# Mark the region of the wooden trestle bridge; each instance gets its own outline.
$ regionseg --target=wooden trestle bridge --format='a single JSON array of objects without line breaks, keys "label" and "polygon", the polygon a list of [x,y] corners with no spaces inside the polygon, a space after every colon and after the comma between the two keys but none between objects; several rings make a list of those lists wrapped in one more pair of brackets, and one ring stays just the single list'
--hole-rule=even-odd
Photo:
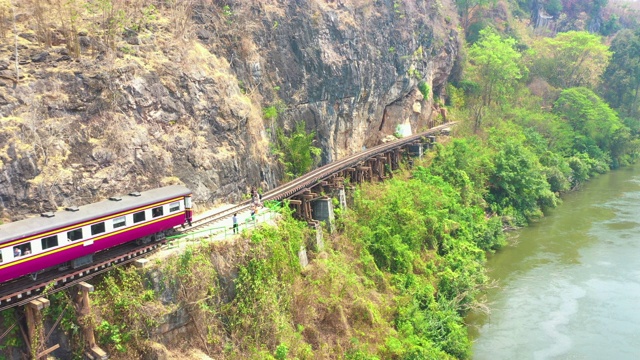
[{"label": "wooden trestle bridge", "polygon": [[[299,218],[313,223],[313,214],[311,202],[319,197],[323,193],[329,193],[334,190],[344,188],[345,180],[349,180],[351,184],[366,181],[382,180],[393,175],[393,171],[398,169],[403,156],[411,155],[410,147],[428,146],[435,142],[436,135],[448,132],[455,122],[449,122],[420,133],[376,146],[340,160],[327,164],[267,192],[262,196],[262,201],[269,200],[279,201],[288,199],[290,204],[296,210],[295,215]],[[238,205],[212,215],[196,220],[187,231],[196,230],[231,216],[235,213],[239,213],[249,210],[253,205],[251,200],[246,200]]]},{"label": "wooden trestle bridge", "polygon": [[[448,132],[453,123],[446,123],[421,133],[379,145],[321,167],[267,192],[262,196],[262,201],[271,200],[279,201],[286,200],[295,210],[295,215],[313,225],[318,226],[318,221],[314,219],[312,202],[337,190],[344,190],[345,183],[352,184],[380,180],[393,176],[393,171],[398,169],[404,157],[421,155],[424,144],[429,146],[435,142],[437,135]],[[142,266],[146,260],[137,260],[141,256],[156,249],[161,243],[136,247],[131,242],[104,253],[92,266],[78,270],[70,270],[65,273],[53,273],[40,276],[37,282],[24,278],[2,285],[0,293],[0,311],[16,306],[25,305],[24,313],[27,325],[27,332],[23,330],[20,320],[0,334],[0,342],[15,326],[19,325],[33,359],[39,359],[56,350],[58,345],[44,349],[49,336],[44,337],[41,310],[50,304],[42,294],[50,294],[72,286],[78,285],[76,307],[82,320],[90,313],[90,307],[88,293],[94,289],[84,281],[114,266],[130,262],[140,262],[137,266]],[[254,205],[250,199],[238,205],[218,213],[195,220],[192,226],[182,232],[190,232],[250,209]],[[85,355],[92,359],[106,359],[107,355],[96,345],[93,328],[82,322],[81,324],[89,350]],[[55,328],[61,319],[56,320]]]}]

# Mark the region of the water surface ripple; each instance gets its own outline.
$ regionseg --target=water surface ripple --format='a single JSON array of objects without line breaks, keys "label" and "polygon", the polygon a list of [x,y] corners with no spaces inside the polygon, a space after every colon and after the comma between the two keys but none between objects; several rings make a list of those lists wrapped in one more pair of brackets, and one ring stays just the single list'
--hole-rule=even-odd
[{"label": "water surface ripple", "polygon": [[487,292],[490,315],[471,314],[468,318],[473,345],[474,359],[640,359],[640,166],[633,166],[601,176],[593,180],[580,191],[568,195],[560,206],[532,226],[518,231],[518,241],[491,257],[488,264],[490,277],[500,286]]}]

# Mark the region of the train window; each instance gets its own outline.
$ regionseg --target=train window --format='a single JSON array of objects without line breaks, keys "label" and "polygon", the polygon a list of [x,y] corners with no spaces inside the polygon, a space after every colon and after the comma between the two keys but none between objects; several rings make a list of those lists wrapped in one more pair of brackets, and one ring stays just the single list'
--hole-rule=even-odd
[{"label": "train window", "polygon": [[73,241],[79,240],[83,238],[83,236],[82,229],[76,229],[67,232],[67,236],[68,240]]},{"label": "train window", "polygon": [[133,214],[133,219],[134,223],[136,223],[140,222],[145,221],[146,217],[145,218],[145,213],[146,212],[142,211]]},{"label": "train window", "polygon": [[163,207],[161,206],[152,209],[152,217],[155,218],[163,215]]},{"label": "train window", "polygon": [[180,202],[178,201],[170,204],[169,210],[170,212],[174,212],[180,210]]},{"label": "train window", "polygon": [[91,226],[91,234],[94,235],[98,234],[103,233],[106,231],[104,222],[103,222],[92,225]]},{"label": "train window", "polygon": [[14,258],[20,257],[26,255],[30,255],[31,253],[31,247],[30,243],[20,245],[16,246],[13,248],[14,252]]},{"label": "train window", "polygon": [[0,250],[0,263],[4,262],[3,261],[2,253]]},{"label": "train window", "polygon": [[44,238],[41,239],[42,250],[58,246],[58,236],[56,235]]},{"label": "train window", "polygon": [[125,226],[126,224],[126,220],[125,216],[121,216],[113,219],[113,227],[114,229]]}]

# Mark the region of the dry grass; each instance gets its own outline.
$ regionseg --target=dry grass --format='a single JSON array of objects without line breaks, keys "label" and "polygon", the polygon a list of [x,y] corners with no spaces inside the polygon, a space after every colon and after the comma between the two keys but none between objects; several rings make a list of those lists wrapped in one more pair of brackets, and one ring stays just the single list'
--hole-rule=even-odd
[{"label": "dry grass", "polygon": [[377,287],[370,283],[362,273],[359,257],[360,248],[352,242],[336,238],[328,241],[327,246],[331,246],[334,250],[317,254],[314,261],[303,271],[302,278],[298,278],[293,286],[294,298],[292,313],[294,323],[302,325],[304,339],[321,359],[328,359],[344,357],[346,351],[353,348],[352,338],[358,338],[360,343],[368,344],[373,352],[377,346],[382,346],[390,331],[387,325],[392,317],[392,304],[390,294],[380,293],[379,288],[390,290],[388,286]]}]

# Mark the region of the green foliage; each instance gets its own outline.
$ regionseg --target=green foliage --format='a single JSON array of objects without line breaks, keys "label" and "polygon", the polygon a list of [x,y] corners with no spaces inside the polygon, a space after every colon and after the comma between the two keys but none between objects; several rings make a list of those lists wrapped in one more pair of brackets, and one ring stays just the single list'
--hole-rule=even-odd
[{"label": "green foliage", "polygon": [[494,30],[490,28],[486,28],[480,31],[480,40],[471,46],[469,53],[472,75],[482,86],[482,102],[484,106],[490,105],[494,102],[501,100],[510,93],[518,80],[524,76],[526,70],[519,62],[521,55],[515,48],[516,42],[513,38],[502,39],[500,35]]},{"label": "green foliage", "polygon": [[134,268],[116,268],[106,275],[96,288],[93,305],[101,315],[101,319],[97,319],[100,324],[96,327],[99,342],[106,347],[121,352],[129,351],[138,346],[157,324],[158,314],[148,308],[147,302],[155,300],[155,296],[150,296],[149,292],[143,288],[145,283],[138,271]]},{"label": "green foliage", "polygon": [[479,7],[483,7],[491,4],[495,4],[497,0],[456,0],[456,5],[461,18],[462,25],[465,30],[468,30],[470,23],[469,25],[471,15],[474,10]]},{"label": "green foliage", "polygon": [[281,344],[277,346],[274,356],[277,360],[285,360],[287,357],[289,350],[287,346],[283,344]]},{"label": "green foliage", "polygon": [[419,79],[423,78],[422,77],[422,75],[419,70],[416,69],[412,67],[407,71],[407,75],[412,78]]},{"label": "green foliage", "polygon": [[464,90],[456,87],[453,84],[449,83],[447,85],[447,92],[446,105],[461,108],[465,106]]},{"label": "green foliage", "polygon": [[70,347],[74,355],[73,359],[82,359],[85,350],[82,340],[82,333],[79,326],[73,301],[69,292],[75,290],[75,288],[71,288],[74,290],[62,291],[51,294],[46,296],[50,301],[50,306],[44,309],[43,312],[44,317],[51,319],[60,319],[59,326],[70,340]]},{"label": "green foliage", "polygon": [[[5,350],[13,348],[16,349],[23,345],[20,334],[20,326],[14,326],[14,328],[4,337],[0,343],[0,351],[4,352]],[[15,308],[14,309],[10,309],[0,312],[1,328],[3,329],[7,329],[12,326],[18,322],[18,317]]]},{"label": "green foliage", "polygon": [[477,138],[470,138],[466,139],[456,139],[449,145],[445,147],[438,144],[435,149],[435,154],[432,163],[429,168],[431,174],[442,177],[445,181],[452,185],[459,190],[462,202],[466,204],[482,205],[482,198],[486,189],[487,182],[489,177],[493,171],[493,166],[488,148],[481,143]]},{"label": "green foliage", "polygon": [[[476,139],[459,139],[446,146],[437,146],[431,166],[427,168],[419,166],[414,170],[412,178],[399,180],[393,179],[379,186],[373,198],[358,190],[355,195],[352,217],[345,224],[345,231],[363,242],[377,269],[391,274],[395,287],[399,291],[396,324],[398,335],[388,337],[381,354],[385,358],[415,359],[426,358],[469,358],[470,345],[461,315],[469,307],[486,280],[483,267],[485,250],[494,250],[505,244],[500,218],[487,216],[483,208],[486,183],[492,172],[490,152]],[[351,353],[360,356],[361,352]]]},{"label": "green foliage", "polygon": [[99,339],[100,343],[112,345],[117,351],[123,353],[127,351],[125,344],[129,341],[131,337],[131,333],[125,331],[126,325],[113,325],[104,319],[96,329]]},{"label": "green foliage", "polygon": [[614,108],[618,108],[623,113],[635,117],[640,113],[640,98],[638,95],[640,92],[640,28],[634,31],[628,30],[623,30],[616,35],[611,44],[612,58],[603,76],[606,80],[602,84],[606,98]]},{"label": "green foliage", "polygon": [[637,151],[632,145],[630,131],[619,119],[615,111],[613,110],[593,92],[586,88],[572,88],[563,91],[554,106],[554,112],[562,117],[574,130],[577,134],[574,143],[574,149],[580,152],[588,154],[591,158],[608,162],[610,166],[615,167],[628,162],[628,158]]},{"label": "green foliage", "polygon": [[561,0],[549,0],[544,4],[544,8],[546,12],[555,17],[559,16],[563,9],[562,2]]},{"label": "green foliage", "polygon": [[477,134],[480,130],[487,114],[494,116],[496,112],[502,110],[514,96],[518,81],[526,75],[528,69],[520,62],[521,54],[515,49],[516,41],[511,38],[503,38],[493,29],[488,27],[479,32],[480,39],[472,45],[468,53],[469,70],[470,77],[459,83],[467,95],[466,105],[471,112],[470,117],[473,123],[473,129]]},{"label": "green foliage", "polygon": [[427,100],[429,99],[430,89],[429,85],[426,82],[422,81],[418,84],[418,88],[425,100]]},{"label": "green foliage", "polygon": [[546,207],[554,207],[557,203],[557,196],[552,192],[544,174],[542,166],[534,153],[525,146],[523,137],[513,133],[505,137],[504,129],[496,129],[491,132],[490,143],[495,152],[493,161],[495,166],[495,170],[490,179],[490,189],[487,199],[493,210],[500,214],[506,215],[512,211],[520,218],[529,220],[542,214],[541,210]]},{"label": "green foliage", "polygon": [[234,14],[230,6],[228,5],[224,5],[223,7],[223,11],[222,11],[224,16],[228,18],[232,17]]},{"label": "green foliage", "polygon": [[544,38],[536,42],[533,47],[533,56],[531,68],[531,75],[543,78],[553,86],[564,88],[583,86],[594,88],[600,82],[600,77],[607,67],[611,53],[600,36],[584,31],[570,31],[557,34],[555,38]]},{"label": "green foliage", "polygon": [[279,161],[285,166],[285,174],[290,178],[294,178],[303,174],[309,171],[318,164],[322,150],[312,145],[315,138],[315,132],[306,133],[304,122],[298,122],[294,131],[290,136],[286,136],[280,127],[276,132],[277,140],[273,150],[278,157]]},{"label": "green foliage", "polygon": [[96,26],[95,32],[100,34],[104,43],[110,48],[115,49],[117,40],[127,26],[130,25],[125,10],[110,0],[97,0],[97,1],[85,3],[85,7],[90,15],[96,17],[99,21],[94,22],[92,26]]},{"label": "green foliage", "polygon": [[278,111],[276,106],[274,105],[268,107],[263,109],[263,116],[264,118],[269,120],[272,119],[276,119],[278,115]]},{"label": "green foliage", "polygon": [[[229,318],[228,331],[242,333],[246,337],[243,346],[257,346],[269,343],[282,337],[287,333],[292,332],[287,315],[291,310],[292,296],[291,287],[297,274],[300,270],[297,253],[309,235],[309,230],[305,223],[294,220],[289,211],[282,211],[283,218],[278,227],[264,226],[256,229],[251,235],[252,246],[244,264],[239,267],[235,285],[236,297],[225,312]],[[282,343],[278,346],[274,345],[276,357],[288,355],[288,347]]]}]

